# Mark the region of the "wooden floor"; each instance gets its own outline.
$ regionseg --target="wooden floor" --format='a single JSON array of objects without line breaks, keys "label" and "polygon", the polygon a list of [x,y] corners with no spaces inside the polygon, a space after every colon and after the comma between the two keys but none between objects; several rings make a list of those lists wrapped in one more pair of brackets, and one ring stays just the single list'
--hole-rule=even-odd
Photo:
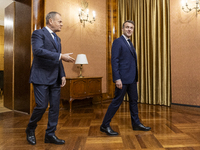
[{"label": "wooden floor", "polygon": [[1,90],[0,93],[0,113],[11,111],[11,110],[4,107],[2,106],[4,106],[3,101],[3,95],[1,94]]},{"label": "wooden floor", "polygon": [[149,105],[145,104],[138,104],[140,118],[143,124],[151,127],[152,131],[132,131],[131,124],[129,106],[129,102],[124,102],[112,120],[111,126],[115,131],[119,132],[119,136],[112,137],[100,132],[99,129],[103,118],[109,104],[110,103],[103,104],[103,106],[99,105],[92,105],[82,108],[74,108],[70,114],[68,110],[60,110],[59,120],[57,128],[56,135],[66,141],[65,145],[44,144],[44,139],[47,122],[48,112],[45,113],[36,130],[36,136],[37,144],[33,146],[26,141],[25,129],[29,120],[30,115],[12,111],[0,113],[0,150],[142,150],[200,150],[200,108],[189,107],[173,105],[170,107]]}]

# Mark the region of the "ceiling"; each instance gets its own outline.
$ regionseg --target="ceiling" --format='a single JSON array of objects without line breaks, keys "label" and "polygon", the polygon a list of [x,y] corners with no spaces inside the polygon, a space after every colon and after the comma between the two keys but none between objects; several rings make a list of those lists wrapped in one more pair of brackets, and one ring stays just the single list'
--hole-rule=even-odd
[{"label": "ceiling", "polygon": [[12,0],[0,0],[0,25],[4,25],[4,12],[6,7],[14,1]]}]

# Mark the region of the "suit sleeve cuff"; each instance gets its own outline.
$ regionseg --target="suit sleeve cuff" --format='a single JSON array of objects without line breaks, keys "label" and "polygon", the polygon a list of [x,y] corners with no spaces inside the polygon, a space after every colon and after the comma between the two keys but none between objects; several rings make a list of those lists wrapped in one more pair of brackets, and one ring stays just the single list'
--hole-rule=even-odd
[{"label": "suit sleeve cuff", "polygon": [[117,79],[116,81],[115,79],[115,83],[117,80],[121,80],[121,79]]}]

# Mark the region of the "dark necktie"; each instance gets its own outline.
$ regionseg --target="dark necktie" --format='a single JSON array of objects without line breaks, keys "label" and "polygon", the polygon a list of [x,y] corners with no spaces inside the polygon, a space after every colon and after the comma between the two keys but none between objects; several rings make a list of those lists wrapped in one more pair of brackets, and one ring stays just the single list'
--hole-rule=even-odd
[{"label": "dark necktie", "polygon": [[133,44],[132,43],[130,39],[128,39],[129,45],[131,48],[132,53],[135,55],[134,50]]},{"label": "dark necktie", "polygon": [[53,32],[52,34],[54,35],[54,40],[57,47],[58,49],[58,38],[56,34],[56,33]]},{"label": "dark necktie", "polygon": [[130,39],[128,39],[129,45],[131,47],[132,47],[132,43]]},{"label": "dark necktie", "polygon": [[129,45],[131,48],[131,49],[133,53],[133,48],[134,50],[132,43],[130,39],[128,39]]}]

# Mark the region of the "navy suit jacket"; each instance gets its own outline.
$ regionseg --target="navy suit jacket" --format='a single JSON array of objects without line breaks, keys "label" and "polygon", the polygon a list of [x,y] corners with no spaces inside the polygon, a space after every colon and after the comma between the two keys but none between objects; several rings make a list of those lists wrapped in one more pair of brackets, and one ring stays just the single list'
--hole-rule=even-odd
[{"label": "navy suit jacket", "polygon": [[53,38],[52,37],[48,30],[44,27],[44,28],[37,30],[36,30],[32,33],[31,44],[32,42],[33,59],[30,77],[30,83],[46,85],[51,85],[57,83],[61,84],[61,78],[65,76],[65,74],[62,62],[59,58],[60,57],[61,49],[60,38],[58,38],[59,42],[58,47],[56,45]]},{"label": "navy suit jacket", "polygon": [[119,79],[121,79],[123,85],[124,84],[130,84],[134,82],[134,81],[137,82],[138,80],[137,62],[137,58],[136,54],[135,49],[131,43],[131,48],[123,36],[122,36],[115,40],[114,41],[112,45],[112,51],[111,60],[112,68],[113,82],[114,82]]}]

